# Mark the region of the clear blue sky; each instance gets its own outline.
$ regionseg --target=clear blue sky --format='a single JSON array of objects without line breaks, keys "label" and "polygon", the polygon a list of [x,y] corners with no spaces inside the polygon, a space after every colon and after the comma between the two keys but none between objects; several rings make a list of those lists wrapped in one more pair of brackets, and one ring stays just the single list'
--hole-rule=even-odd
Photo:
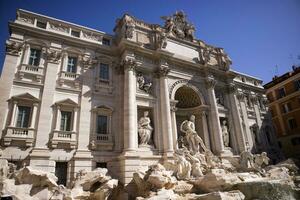
[{"label": "clear blue sky", "polygon": [[[188,15],[188,19],[196,26],[196,37],[210,44],[225,48],[226,51],[233,61],[232,69],[261,78],[266,82],[271,80],[275,73],[282,74],[291,69],[291,65],[296,64],[300,64],[300,60],[297,58],[300,53],[300,0],[197,0],[128,0],[84,1],[70,0],[0,0],[0,68],[2,68],[5,48],[5,41],[8,37],[8,21],[15,19],[16,13],[16,9],[21,8],[100,30],[111,34],[115,24],[115,20],[126,12],[131,14],[138,18],[150,23],[154,23],[163,24],[160,16],[170,15],[177,10],[182,10]],[[274,67],[278,65],[278,70]]]}]

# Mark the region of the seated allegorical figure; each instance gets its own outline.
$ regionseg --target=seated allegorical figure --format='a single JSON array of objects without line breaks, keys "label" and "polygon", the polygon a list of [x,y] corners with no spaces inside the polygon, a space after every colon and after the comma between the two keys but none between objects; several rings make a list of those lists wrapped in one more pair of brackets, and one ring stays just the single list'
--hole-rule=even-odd
[{"label": "seated allegorical figure", "polygon": [[207,149],[203,141],[199,135],[197,133],[195,129],[195,116],[193,115],[191,115],[189,120],[187,120],[183,121],[180,127],[180,129],[184,134],[185,132],[185,136],[188,143],[188,150],[194,154],[200,151],[199,144],[200,146],[204,152],[208,150]]}]

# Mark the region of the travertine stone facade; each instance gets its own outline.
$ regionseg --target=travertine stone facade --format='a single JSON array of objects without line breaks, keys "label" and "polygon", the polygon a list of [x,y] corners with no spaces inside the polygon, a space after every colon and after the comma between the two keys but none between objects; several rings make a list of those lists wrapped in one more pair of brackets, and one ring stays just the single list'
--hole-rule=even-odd
[{"label": "travertine stone facade", "polygon": [[[91,169],[97,167],[108,167],[110,173],[124,183],[128,183],[132,178],[132,174],[136,169],[143,168],[160,160],[173,159],[173,153],[178,147],[180,141],[184,143],[183,132],[179,130],[181,123],[192,115],[195,115],[195,129],[206,145],[213,152],[222,156],[236,155],[245,150],[256,152],[267,151],[270,157],[275,159],[276,143],[272,133],[271,144],[266,139],[265,131],[274,132],[265,105],[265,97],[261,79],[230,70],[231,60],[222,48],[214,47],[194,38],[194,26],[188,22],[184,13],[180,12],[165,18],[165,26],[146,23],[126,14],[117,23],[112,35],[24,10],[17,10],[17,20],[9,23],[11,34],[6,44],[6,55],[0,83],[0,117],[2,157],[21,165],[25,163],[35,168],[55,173],[62,180],[70,184],[80,169]],[[139,145],[138,121],[147,110],[152,130],[150,139],[146,145]],[[229,134],[229,144],[223,142],[223,133],[225,129]]]}]

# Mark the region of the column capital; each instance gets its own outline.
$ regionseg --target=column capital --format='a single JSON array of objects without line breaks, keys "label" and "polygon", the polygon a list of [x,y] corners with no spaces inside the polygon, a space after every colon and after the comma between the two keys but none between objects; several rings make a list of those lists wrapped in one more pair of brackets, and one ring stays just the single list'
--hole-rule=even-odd
[{"label": "column capital", "polygon": [[47,62],[58,64],[62,55],[62,53],[60,51],[48,49],[46,53],[47,57]]},{"label": "column capital", "polygon": [[178,101],[171,101],[170,103],[170,107],[172,112],[175,112],[179,109],[176,107],[176,103],[177,105]]},{"label": "column capital", "polygon": [[26,43],[25,45],[25,49],[29,49],[30,48],[30,44]]},{"label": "column capital", "polygon": [[245,97],[245,95],[243,91],[241,90],[237,90],[236,93],[236,95],[239,100],[243,100]]},{"label": "column capital", "polygon": [[34,107],[38,107],[39,103],[36,102],[34,103],[33,104]]},{"label": "column capital", "polygon": [[206,79],[206,87],[209,88],[214,88],[216,86],[217,82],[213,76],[208,76]]},{"label": "column capital", "polygon": [[229,94],[236,93],[237,91],[237,86],[233,83],[229,83],[228,90]]},{"label": "column capital", "polygon": [[17,100],[13,100],[13,104],[15,105],[19,103],[18,102]]},{"label": "column capital", "polygon": [[122,66],[124,70],[133,71],[135,71],[137,66],[137,63],[135,59],[133,58],[126,58],[122,61],[121,66]]},{"label": "column capital", "polygon": [[258,98],[257,94],[253,93],[250,93],[249,97],[253,104],[256,104],[258,100]]},{"label": "column capital", "polygon": [[157,70],[156,73],[158,77],[165,77],[169,74],[170,70],[168,66],[166,65],[160,65]]},{"label": "column capital", "polygon": [[23,49],[24,45],[21,43],[13,41],[7,41],[6,44],[6,53],[11,55],[18,56],[19,56],[21,52]]},{"label": "column capital", "polygon": [[206,117],[207,115],[207,111],[205,110],[201,110],[201,115],[202,117]]}]

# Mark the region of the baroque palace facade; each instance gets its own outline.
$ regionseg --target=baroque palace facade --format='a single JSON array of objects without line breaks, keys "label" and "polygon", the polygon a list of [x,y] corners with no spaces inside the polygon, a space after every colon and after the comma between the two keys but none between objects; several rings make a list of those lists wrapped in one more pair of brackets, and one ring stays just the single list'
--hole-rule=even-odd
[{"label": "baroque palace facade", "polygon": [[264,90],[260,79],[231,70],[231,60],[222,48],[214,47],[194,38],[195,27],[188,22],[183,12],[178,12],[168,17],[162,17],[165,22],[164,26],[146,23],[126,14],[122,18],[117,20],[113,35],[42,15],[23,10],[18,10],[16,20],[9,23],[10,36],[6,43],[6,54],[1,77],[0,96],[1,157],[20,166],[29,165],[34,168],[55,173],[59,178],[60,183],[69,185],[81,169],[91,170],[96,167],[107,167],[112,175],[125,184],[129,183],[135,170],[145,168],[151,164],[173,158],[173,153],[179,145],[184,145],[188,139],[185,135],[185,124],[193,120],[194,129],[209,149],[215,154],[222,156],[235,156],[244,151],[260,152],[265,150],[274,161],[277,157],[277,144],[270,118],[267,112]]}]

